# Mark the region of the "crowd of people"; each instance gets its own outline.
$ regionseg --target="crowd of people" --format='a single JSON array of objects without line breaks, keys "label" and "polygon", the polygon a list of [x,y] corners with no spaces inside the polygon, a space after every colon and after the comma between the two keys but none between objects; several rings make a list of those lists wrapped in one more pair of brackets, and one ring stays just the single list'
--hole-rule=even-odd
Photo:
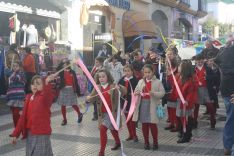
[{"label": "crowd of people", "polygon": [[[100,132],[100,149],[99,156],[104,156],[107,142],[107,130],[109,129],[115,141],[115,146],[110,150],[118,150],[121,146],[121,142],[119,136],[119,132],[115,128],[110,117],[109,109],[115,119],[117,118],[118,102],[120,98],[121,109],[123,109],[124,115],[127,119],[131,106],[136,104],[135,110],[127,123],[127,127],[129,135],[125,141],[139,142],[138,135],[136,132],[136,128],[140,122],[141,124],[145,150],[156,150],[159,148],[158,133],[158,126],[159,118],[155,110],[159,105],[163,105],[167,111],[167,120],[168,124],[164,129],[173,132],[178,132],[178,139],[177,143],[185,143],[189,142],[193,136],[192,130],[200,127],[198,117],[200,104],[206,106],[206,113],[210,115],[210,130],[215,130],[216,120],[216,112],[219,107],[218,98],[218,92],[221,91],[227,111],[227,120],[224,129],[224,154],[230,155],[234,140],[234,136],[232,132],[234,124],[234,111],[232,103],[234,100],[233,96],[234,92],[234,64],[233,41],[228,43],[226,47],[221,50],[214,47],[211,41],[207,41],[205,49],[199,54],[189,59],[181,60],[178,54],[178,50],[174,45],[169,47],[164,51],[158,49],[154,47],[150,48],[143,56],[141,51],[137,49],[132,52],[123,55],[119,52],[107,58],[100,56],[96,57],[94,66],[90,72],[101,92],[105,100],[107,105],[104,105],[102,97],[96,95],[99,93],[94,88],[92,83],[89,80],[87,84],[88,92],[86,99],[86,103],[92,103],[94,107],[93,116],[93,121],[97,121]],[[62,118],[62,126],[67,125],[66,110],[66,106],[72,106],[77,113],[77,122],[81,124],[83,116],[78,105],[77,97],[81,95],[80,90],[80,85],[76,73],[71,67],[71,62],[67,59],[62,59],[56,70],[60,72],[49,75],[45,78],[36,75],[35,69],[35,65],[30,48],[25,48],[26,55],[22,60],[17,53],[16,47],[11,47],[6,56],[7,59],[5,72],[8,80],[7,100],[12,112],[15,129],[10,136],[13,137],[13,144],[21,133],[26,140],[26,155],[53,155],[50,139],[51,132],[50,117],[50,106],[56,101],[61,108]],[[57,87],[52,86],[51,82],[54,82],[56,78],[60,78]],[[149,143],[149,131],[151,131],[153,143]],[[139,98],[133,103],[133,96]],[[20,116],[20,109],[22,112]]]}]

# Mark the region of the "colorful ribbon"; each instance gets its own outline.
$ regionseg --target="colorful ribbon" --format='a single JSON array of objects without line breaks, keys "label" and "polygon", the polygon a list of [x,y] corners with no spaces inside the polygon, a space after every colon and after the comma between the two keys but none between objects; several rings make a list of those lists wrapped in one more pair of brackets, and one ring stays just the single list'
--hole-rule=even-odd
[{"label": "colorful ribbon", "polygon": [[107,103],[98,86],[92,77],[90,73],[86,67],[83,63],[81,59],[79,57],[76,62],[76,64],[80,66],[80,67],[86,75],[90,81],[93,85],[93,86],[97,92],[101,99],[105,107],[110,118],[111,122],[113,126],[116,130],[119,130],[119,128],[114,119],[112,112],[110,110],[110,108],[109,108]]}]

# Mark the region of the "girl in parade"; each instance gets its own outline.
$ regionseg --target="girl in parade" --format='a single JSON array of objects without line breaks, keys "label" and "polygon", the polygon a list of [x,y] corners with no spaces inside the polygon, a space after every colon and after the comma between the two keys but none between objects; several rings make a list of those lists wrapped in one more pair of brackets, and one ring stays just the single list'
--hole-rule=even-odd
[{"label": "girl in parade", "polygon": [[[126,99],[127,101],[127,103],[124,114],[127,119],[128,114],[131,104],[131,97],[132,99],[131,90],[132,88],[133,92],[138,82],[138,80],[134,75],[133,71],[134,71],[132,66],[130,65],[125,65],[123,69],[124,71],[124,77],[120,79],[119,84],[126,87],[127,91],[127,93],[124,97],[125,100],[121,99],[121,108],[123,108]],[[125,140],[128,141],[133,140],[134,142],[138,142],[138,138],[136,134],[136,123],[132,121],[132,117],[131,117],[127,124],[128,131],[129,133],[129,137]]]},{"label": "girl in parade", "polygon": [[72,106],[73,109],[77,112],[78,118],[77,122],[80,123],[82,122],[83,114],[81,113],[79,108],[77,104],[78,104],[77,97],[80,93],[80,89],[78,84],[75,71],[71,69],[70,65],[70,61],[68,59],[64,59],[59,65],[57,69],[58,70],[67,67],[66,69],[59,73],[60,80],[60,84],[59,89],[60,87],[60,92],[58,98],[58,104],[61,105],[61,110],[63,118],[63,120],[61,124],[63,126],[67,124],[66,111],[66,106]]},{"label": "girl in parade", "polygon": [[135,89],[135,90],[134,94],[139,96],[137,103],[137,107],[134,113],[133,117],[133,121],[137,121],[139,117],[139,120],[142,124],[142,132],[143,132],[145,147],[144,145],[145,150],[150,150],[149,135],[149,131],[150,129],[153,137],[153,150],[157,150],[158,148],[158,131],[157,124],[159,120],[156,115],[156,106],[160,104],[160,99],[164,96],[165,92],[164,88],[160,80],[158,80],[154,74],[152,65],[146,64],[143,68],[144,78],[139,81]]},{"label": "girl in parade", "polygon": [[5,73],[8,78],[9,76],[7,95],[7,105],[10,106],[10,107],[12,114],[14,126],[16,127],[18,121],[20,117],[20,111],[23,107],[24,100],[25,96],[25,90],[24,92],[25,86],[25,77],[19,62],[14,62],[12,72],[10,69],[6,68]]},{"label": "girl in parade", "polygon": [[204,62],[204,59],[202,55],[199,55],[195,56],[195,58],[196,63],[195,72],[196,83],[198,87],[198,100],[195,106],[194,117],[194,128],[197,128],[198,122],[198,120],[199,108],[201,104],[205,104],[210,115],[210,123],[211,123],[210,127],[213,131],[215,128],[216,121],[215,116],[215,107],[211,100],[209,95],[206,77],[207,77],[207,66]]},{"label": "girl in parade", "polygon": [[[179,66],[178,70],[179,74],[177,77],[177,81],[183,97],[184,97],[185,103],[182,103],[181,99],[177,101],[179,101],[177,105],[176,111],[176,115],[178,118],[179,139],[176,143],[182,143],[189,142],[192,136],[193,117],[194,107],[196,102],[197,96],[197,86],[195,82],[193,69],[191,60],[182,60],[180,65]],[[186,126],[186,130],[185,132],[183,128]],[[181,97],[177,96],[178,99]]]},{"label": "girl in parade", "polygon": [[35,156],[39,155],[48,156],[53,156],[50,138],[51,132],[51,128],[50,121],[51,113],[50,109],[54,99],[55,95],[52,86],[49,82],[53,80],[55,76],[51,75],[47,77],[44,84],[42,77],[36,75],[32,78],[31,85],[32,94],[27,94],[22,114],[14,131],[10,136],[13,137],[12,142],[14,144],[16,143],[16,139],[20,136],[21,132],[24,140],[26,137],[26,156]]},{"label": "girl in parade", "polygon": [[[120,148],[121,144],[119,136],[118,131],[115,130],[112,124],[106,109],[104,105],[99,97],[94,97],[96,98],[92,97],[97,94],[96,90],[94,89],[90,95],[85,99],[88,101],[95,101],[97,102],[98,110],[98,120],[100,132],[100,149],[99,156],[104,156],[106,146],[107,142],[107,130],[109,129],[115,141],[115,146],[110,150],[116,150]],[[114,84],[114,80],[109,71],[102,69],[103,70],[99,70],[97,74],[96,81],[112,113],[115,119],[116,115],[117,116],[118,99],[119,97],[117,88],[118,89],[119,89],[121,93],[121,95],[125,95],[126,93],[126,88],[123,86],[119,85],[119,86]]]},{"label": "girl in parade", "polygon": [[166,130],[170,130],[172,132],[176,132],[178,127],[177,122],[176,115],[177,97],[177,92],[174,83],[172,75],[172,71],[175,76],[178,72],[178,67],[177,63],[173,49],[169,48],[166,53],[166,56],[171,65],[171,69],[169,63],[166,63],[166,74],[167,72],[166,81],[166,86],[169,86],[166,88],[170,88],[169,94],[168,92],[167,95],[167,106],[169,122],[170,122],[168,126],[164,129]]},{"label": "girl in parade", "polygon": [[[103,69],[103,65],[104,59],[103,57],[98,57],[96,58],[95,59],[95,63],[93,69],[91,70],[91,74],[94,79],[96,77],[96,73],[100,70]],[[94,100],[93,106],[94,104],[94,108],[93,119],[91,120],[95,121],[99,119],[98,118],[97,105],[95,101]],[[90,86],[90,92],[92,91],[93,87],[91,83],[90,81],[88,85]]]}]

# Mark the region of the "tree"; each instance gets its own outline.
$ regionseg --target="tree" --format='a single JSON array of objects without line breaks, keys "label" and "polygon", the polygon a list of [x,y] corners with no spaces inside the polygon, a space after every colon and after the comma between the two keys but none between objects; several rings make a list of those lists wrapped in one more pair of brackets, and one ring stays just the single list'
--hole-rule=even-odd
[{"label": "tree", "polygon": [[203,32],[213,36],[214,34],[213,35],[214,29],[214,27],[218,25],[218,24],[217,20],[212,17],[208,17],[206,21],[207,22],[204,22],[202,26],[203,30]]},{"label": "tree", "polygon": [[219,36],[223,36],[226,35],[231,32],[232,25],[230,24],[225,24],[219,23]]}]

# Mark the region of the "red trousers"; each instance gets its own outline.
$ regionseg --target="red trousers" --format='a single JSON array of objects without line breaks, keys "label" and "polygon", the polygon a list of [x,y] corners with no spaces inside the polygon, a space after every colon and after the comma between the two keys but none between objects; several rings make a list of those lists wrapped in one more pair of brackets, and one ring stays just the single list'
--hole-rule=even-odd
[{"label": "red trousers", "polygon": [[158,144],[158,129],[156,124],[148,123],[142,123],[142,130],[145,144],[148,145],[149,145],[149,130],[150,128],[151,132],[153,138],[153,142],[154,144]]},{"label": "red trousers", "polygon": [[[210,115],[210,122],[213,127],[216,123],[215,114],[215,107],[213,103],[206,103],[207,109]],[[194,121],[197,125],[198,120],[197,122],[199,111],[200,104],[199,106],[199,104],[195,104],[194,117]]]},{"label": "red trousers", "polygon": [[178,128],[178,125],[176,115],[176,108],[167,107],[168,111],[168,117],[170,122],[170,126],[172,126]]},{"label": "red trousers", "polygon": [[10,107],[12,114],[14,126],[16,127],[18,121],[20,117],[20,113],[19,115],[20,109],[17,107]]},{"label": "red trousers", "polygon": [[[129,133],[129,137],[132,138],[137,138],[136,131],[136,124],[133,120],[132,122],[132,117],[131,117],[127,124],[128,131]],[[129,113],[125,113],[125,117],[127,118],[128,114]]]},{"label": "red trousers", "polygon": [[[66,115],[66,106],[61,106],[61,110],[63,118],[63,120],[67,121],[65,120],[67,120]],[[81,113],[78,106],[76,105],[74,105],[72,106],[75,111],[76,111],[78,115],[78,117]]]},{"label": "red trousers", "polygon": [[[104,154],[107,142],[107,132],[108,128],[106,126],[102,125],[100,127],[100,143],[101,147],[100,149],[100,153],[103,153]],[[116,144],[120,144],[120,140],[119,136],[118,131],[114,130],[111,130],[111,133],[114,139]]]}]

